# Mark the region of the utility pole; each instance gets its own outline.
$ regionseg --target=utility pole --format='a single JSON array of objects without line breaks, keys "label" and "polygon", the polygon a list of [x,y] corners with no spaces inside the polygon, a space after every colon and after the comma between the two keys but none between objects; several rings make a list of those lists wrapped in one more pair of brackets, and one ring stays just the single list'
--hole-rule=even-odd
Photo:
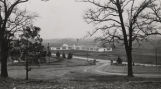
[{"label": "utility pole", "polygon": [[79,43],[79,39],[76,39],[77,43],[77,47]]},{"label": "utility pole", "polygon": [[48,48],[47,46],[48,53],[47,54],[49,55],[47,55],[49,59],[49,65],[50,63],[50,57],[51,55],[49,43],[48,44]]}]

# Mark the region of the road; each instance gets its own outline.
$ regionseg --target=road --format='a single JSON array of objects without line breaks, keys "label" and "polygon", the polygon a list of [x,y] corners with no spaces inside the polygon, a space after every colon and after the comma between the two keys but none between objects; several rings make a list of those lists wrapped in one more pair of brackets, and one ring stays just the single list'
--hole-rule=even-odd
[{"label": "road", "polygon": [[[124,76],[128,74],[122,73],[112,73],[103,71],[104,68],[107,68],[105,67],[110,65],[110,61],[109,60],[97,59],[96,60],[98,61],[96,65],[94,66],[90,66],[85,68],[84,71],[85,72],[94,73],[102,75],[124,75]],[[148,77],[153,78],[159,78],[157,77],[161,78],[161,74],[135,74],[133,75],[137,77],[141,77],[150,78]],[[153,66],[155,65],[146,64],[136,63],[138,65],[149,66]],[[83,60],[87,60],[87,59],[87,58],[84,57],[80,57],[74,56],[74,58],[83,59]],[[89,60],[92,60],[92,58],[88,58],[88,61]]]}]

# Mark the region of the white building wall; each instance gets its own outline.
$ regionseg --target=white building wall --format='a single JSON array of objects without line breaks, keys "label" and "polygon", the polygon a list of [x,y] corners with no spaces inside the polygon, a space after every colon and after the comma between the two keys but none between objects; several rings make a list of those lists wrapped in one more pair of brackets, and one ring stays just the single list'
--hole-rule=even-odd
[{"label": "white building wall", "polygon": [[112,51],[112,48],[111,47],[107,48],[91,47],[80,46],[76,46],[75,44],[71,46],[67,45],[68,44],[63,44],[63,46],[59,47],[51,47],[51,50],[78,50],[91,51],[96,51],[101,52]]},{"label": "white building wall", "polygon": [[56,50],[56,47],[52,47],[49,49],[53,50]]}]

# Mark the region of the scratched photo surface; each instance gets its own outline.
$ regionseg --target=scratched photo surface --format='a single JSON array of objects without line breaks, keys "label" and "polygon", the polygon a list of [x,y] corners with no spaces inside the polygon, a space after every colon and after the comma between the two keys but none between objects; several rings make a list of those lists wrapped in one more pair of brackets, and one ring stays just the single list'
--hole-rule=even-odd
[{"label": "scratched photo surface", "polygon": [[0,0],[0,89],[161,89],[161,0]]}]

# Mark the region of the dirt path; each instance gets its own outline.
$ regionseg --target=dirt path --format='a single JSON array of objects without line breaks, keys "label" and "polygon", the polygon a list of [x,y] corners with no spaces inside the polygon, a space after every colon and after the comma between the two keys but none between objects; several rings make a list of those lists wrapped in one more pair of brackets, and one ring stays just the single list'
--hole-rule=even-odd
[{"label": "dirt path", "polygon": [[[128,75],[125,73],[118,73],[120,72],[117,73],[107,72],[103,70],[105,68],[110,65],[108,63],[104,63],[99,66],[95,68],[88,69],[90,72],[92,70],[103,75]],[[151,78],[161,78],[161,74],[134,74],[134,76],[140,77]]]},{"label": "dirt path", "polygon": [[[117,73],[107,72],[102,69],[104,69],[108,66],[110,66],[110,61],[109,60],[95,59],[99,62],[94,66],[86,67],[84,70],[84,72],[95,73],[95,74],[106,75],[128,75],[124,73],[118,73],[120,72]],[[161,78],[161,74],[134,74],[134,76],[140,77],[151,78]],[[155,65],[143,64],[137,63],[137,65],[148,66],[153,66]],[[76,57],[75,58],[83,59],[84,60],[88,60],[86,59],[88,58],[81,57]],[[89,58],[88,59],[92,59],[93,58]]]}]

